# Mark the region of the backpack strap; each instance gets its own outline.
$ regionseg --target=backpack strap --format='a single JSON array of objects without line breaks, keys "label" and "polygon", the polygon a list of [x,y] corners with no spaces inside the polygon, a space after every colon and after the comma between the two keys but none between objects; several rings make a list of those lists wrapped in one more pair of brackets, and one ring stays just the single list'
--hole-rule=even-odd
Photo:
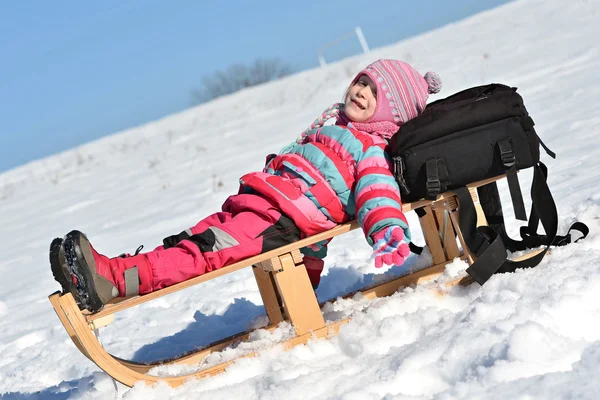
[{"label": "backpack strap", "polygon": [[[521,240],[514,240],[508,236],[505,227],[503,213],[498,188],[496,182],[493,182],[477,188],[479,200],[481,206],[488,224],[501,238],[507,250],[514,252],[542,246],[548,244],[548,237],[537,233],[539,223],[539,219],[534,207],[531,208],[528,225],[520,227],[520,232]],[[562,246],[572,242],[571,232],[575,230],[580,233],[579,238],[573,242],[576,242],[588,236],[589,230],[587,226],[580,222],[574,222],[565,236],[557,235],[551,244],[554,246]],[[538,163],[545,177],[547,175],[547,167],[542,163]]]},{"label": "backpack strap", "polygon": [[[547,243],[548,241],[548,236],[537,234],[538,226],[540,220],[532,207],[528,225],[520,228],[520,234],[523,240],[526,244],[526,248],[538,247]],[[557,235],[555,237],[552,241],[551,245],[558,246],[563,246],[572,242],[571,232],[574,230],[580,232],[581,236],[573,242],[576,242],[583,239],[589,234],[589,228],[584,223],[576,222],[569,227],[567,234],[563,236]],[[545,176],[547,176],[547,168],[544,164],[540,162],[540,167]]]},{"label": "backpack strap", "polygon": [[522,195],[517,175],[516,160],[515,154],[512,143],[509,138],[506,138],[497,142],[501,160],[506,170],[506,175],[515,215],[516,218],[523,221],[527,221],[526,213]]},{"label": "backpack strap", "polygon": [[[557,236],[558,216],[556,206],[547,184],[547,169],[544,164],[540,163],[534,167],[534,175],[531,189],[532,207],[532,215],[528,229],[537,227],[538,221],[542,223],[546,236],[538,235],[533,231],[529,231],[530,237],[541,239],[546,246],[541,252],[527,259],[516,262],[507,260],[506,255],[507,247],[504,243],[503,237],[506,233],[504,227],[502,214],[496,214],[497,220],[491,219],[496,226],[500,223],[504,235],[499,234],[492,226],[476,226],[476,213],[472,199],[466,186],[456,190],[460,205],[459,225],[469,250],[478,256],[477,260],[467,269],[467,273],[477,282],[483,285],[494,273],[512,272],[520,268],[532,268],[539,264],[547,252],[550,246],[556,243],[563,245],[571,241],[571,230],[578,230],[584,235],[576,240],[578,241],[586,237],[589,230],[585,224],[579,222],[572,225],[566,236]],[[524,237],[523,242],[525,246],[533,244],[534,240],[526,240]],[[509,246],[515,245],[509,242]]]},{"label": "backpack strap", "polygon": [[[522,118],[520,122],[523,129],[525,131],[533,130],[535,123],[532,118],[528,115],[527,115]],[[539,143],[544,149],[545,151],[551,158],[556,159],[556,155],[553,151],[549,149],[537,134],[537,132],[533,131]]]},{"label": "backpack strap", "polygon": [[[488,226],[490,227],[500,235],[505,246],[510,251],[515,251],[526,250],[527,246],[522,240],[520,241],[514,240],[508,236],[505,227],[503,212],[497,184],[495,181],[486,185],[478,187],[477,190],[480,204],[483,210]],[[530,215],[529,221],[533,220]]]},{"label": "backpack strap", "polygon": [[427,160],[425,164],[426,184],[426,192],[425,199],[431,200],[435,200],[439,194],[445,192],[450,181],[447,167],[444,158],[432,158]]}]

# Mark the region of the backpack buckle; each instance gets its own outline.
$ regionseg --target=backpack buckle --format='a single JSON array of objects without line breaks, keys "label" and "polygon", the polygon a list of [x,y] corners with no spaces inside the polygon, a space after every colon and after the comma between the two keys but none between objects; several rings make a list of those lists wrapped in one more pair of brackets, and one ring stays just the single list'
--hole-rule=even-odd
[{"label": "backpack buckle", "polygon": [[428,196],[432,196],[434,197],[441,192],[441,183],[439,179],[434,179],[428,178],[426,182],[426,188]]},{"label": "backpack buckle", "polygon": [[509,168],[516,164],[516,160],[515,156],[511,148],[511,150],[507,151],[501,151],[501,159],[504,165],[505,166]]},{"label": "backpack buckle", "polygon": [[501,160],[504,166],[508,168],[512,167],[516,164],[516,160],[515,156],[510,139],[505,139],[498,142],[500,153]]},{"label": "backpack buckle", "polygon": [[403,163],[401,158],[399,157],[393,157],[392,160],[392,171],[395,176],[398,177],[403,175]]},{"label": "backpack buckle", "polygon": [[392,160],[393,161],[392,166],[392,171],[395,178],[400,188],[403,195],[408,195],[412,192],[409,188],[403,175],[404,173],[404,163],[402,157],[393,157]]},{"label": "backpack buckle", "polygon": [[443,164],[443,159],[432,158],[427,160],[425,164],[426,180],[426,199],[433,200],[437,197],[438,194],[442,191],[442,187],[439,174],[438,163],[439,162]]}]

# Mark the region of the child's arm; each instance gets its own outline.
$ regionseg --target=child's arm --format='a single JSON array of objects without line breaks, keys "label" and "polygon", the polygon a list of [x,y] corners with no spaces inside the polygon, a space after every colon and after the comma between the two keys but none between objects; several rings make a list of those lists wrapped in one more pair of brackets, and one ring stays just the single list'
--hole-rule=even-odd
[{"label": "child's arm", "polygon": [[[381,267],[381,260],[388,265],[391,257],[378,258],[379,255],[395,253],[406,255],[406,243],[402,247],[402,242],[410,243],[410,233],[407,221],[401,208],[400,190],[390,170],[388,159],[384,151],[380,146],[375,145],[368,148],[358,163],[355,189],[356,209],[357,220],[362,228],[367,241],[371,246],[375,246],[376,264]],[[398,232],[394,233],[396,226],[402,229],[402,235]],[[384,244],[385,250],[381,250]],[[399,260],[396,256],[394,260]]]}]

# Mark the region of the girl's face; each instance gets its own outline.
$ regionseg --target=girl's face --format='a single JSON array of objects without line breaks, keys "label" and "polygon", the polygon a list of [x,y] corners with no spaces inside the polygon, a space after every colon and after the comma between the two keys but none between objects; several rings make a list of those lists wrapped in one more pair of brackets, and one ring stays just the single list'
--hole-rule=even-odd
[{"label": "girl's face", "polygon": [[366,75],[362,75],[356,83],[350,87],[346,94],[344,112],[351,121],[358,122],[365,122],[375,114],[377,94],[376,86],[372,80]]}]

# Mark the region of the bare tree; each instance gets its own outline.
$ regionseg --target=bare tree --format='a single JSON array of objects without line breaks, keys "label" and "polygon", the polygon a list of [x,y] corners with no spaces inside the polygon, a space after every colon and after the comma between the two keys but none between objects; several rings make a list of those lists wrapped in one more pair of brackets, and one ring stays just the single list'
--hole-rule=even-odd
[{"label": "bare tree", "polygon": [[292,68],[277,59],[257,59],[254,63],[249,66],[239,64],[235,64],[223,71],[219,71],[211,75],[202,78],[202,84],[200,89],[193,90],[192,95],[192,101],[197,104],[206,102],[219,97],[236,92],[241,89],[257,85],[278,79],[288,75],[292,73]]}]

